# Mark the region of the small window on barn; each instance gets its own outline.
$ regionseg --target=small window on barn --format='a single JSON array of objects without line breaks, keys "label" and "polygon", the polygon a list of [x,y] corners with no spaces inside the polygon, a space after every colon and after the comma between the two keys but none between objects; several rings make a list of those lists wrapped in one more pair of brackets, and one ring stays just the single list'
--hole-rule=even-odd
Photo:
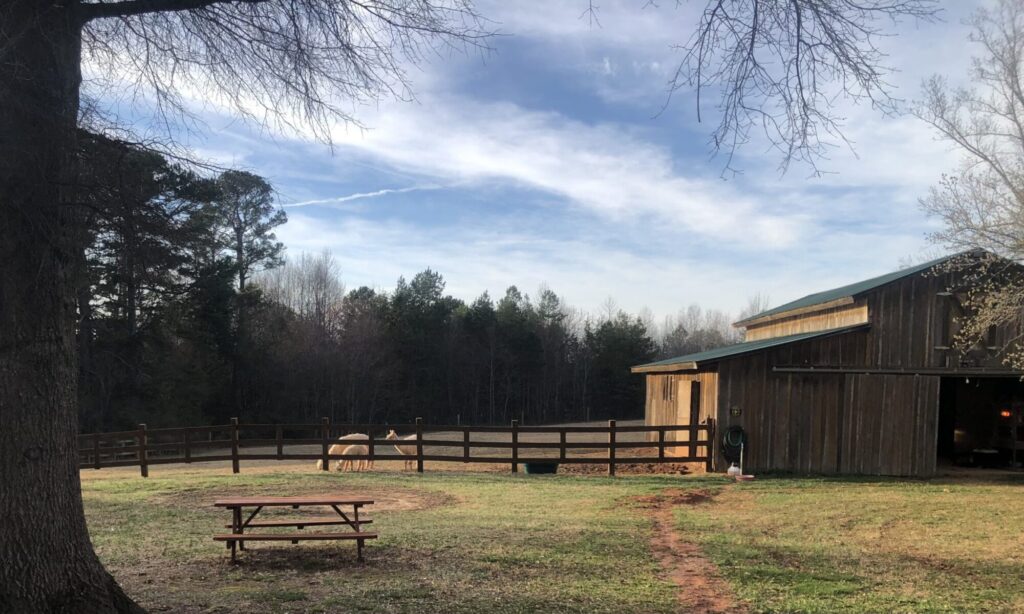
[{"label": "small window on barn", "polygon": [[987,351],[992,352],[998,352],[1001,348],[999,340],[998,328],[993,325],[988,327],[985,338],[985,346]]},{"label": "small window on barn", "polygon": [[939,329],[936,336],[935,349],[940,350],[946,350],[951,349],[960,327],[959,319],[964,314],[960,298],[954,292],[938,292],[937,318]]}]

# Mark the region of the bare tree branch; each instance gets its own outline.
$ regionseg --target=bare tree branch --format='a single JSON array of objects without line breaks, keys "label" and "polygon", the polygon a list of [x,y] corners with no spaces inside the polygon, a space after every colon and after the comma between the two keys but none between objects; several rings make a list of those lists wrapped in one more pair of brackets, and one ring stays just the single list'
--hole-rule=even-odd
[{"label": "bare tree branch", "polygon": [[187,11],[200,9],[216,3],[238,3],[261,2],[268,0],[128,0],[119,2],[106,2],[86,3],[79,5],[79,13],[82,23],[95,19],[115,17],[124,17],[149,13]]},{"label": "bare tree branch", "polygon": [[210,103],[227,107],[258,124],[310,129],[320,139],[329,140],[331,127],[338,120],[359,125],[351,109],[387,96],[408,99],[413,97],[406,69],[450,49],[485,48],[490,32],[467,0],[127,0],[117,3],[84,4],[83,58],[92,78],[86,83],[91,90],[128,91],[132,101],[155,102],[158,117],[171,127],[198,104]]},{"label": "bare tree branch", "polygon": [[709,140],[713,153],[726,155],[726,170],[733,170],[734,155],[759,134],[781,155],[780,170],[785,171],[794,160],[809,164],[817,174],[819,163],[837,142],[852,146],[843,133],[843,118],[837,108],[840,99],[868,103],[883,112],[894,112],[896,105],[885,78],[889,71],[876,41],[887,34],[879,22],[887,19],[892,24],[903,18],[933,20],[938,10],[935,0],[708,0],[693,36],[679,48],[684,54],[668,84],[667,107],[676,91],[694,91],[699,122],[707,114],[702,105],[708,90],[717,98],[717,124]]}]

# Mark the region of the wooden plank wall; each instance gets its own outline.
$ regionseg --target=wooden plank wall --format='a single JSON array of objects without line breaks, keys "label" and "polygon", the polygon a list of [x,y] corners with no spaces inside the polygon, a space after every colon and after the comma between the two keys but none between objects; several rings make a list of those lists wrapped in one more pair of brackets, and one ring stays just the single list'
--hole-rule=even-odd
[{"label": "wooden plank wall", "polygon": [[867,296],[869,306],[871,325],[868,353],[863,364],[878,367],[946,367],[946,352],[934,349],[941,344],[947,313],[941,301],[950,299],[939,296],[949,283],[948,277],[915,275],[875,290]]},{"label": "wooden plank wall", "polygon": [[839,472],[877,475],[928,476],[935,473],[937,458],[936,441],[937,435],[940,376],[877,375],[850,374],[845,376],[844,418],[842,448],[844,452]]},{"label": "wooden plank wall", "polygon": [[[719,366],[721,412],[719,418],[720,425],[739,425],[747,431],[749,444],[745,452],[745,469],[752,471],[788,471],[808,473],[834,473],[838,471],[839,454],[838,447],[842,417],[843,376],[825,375],[803,376],[771,373],[766,352],[723,362]],[[740,413],[737,417],[732,414],[734,409]]]},{"label": "wooden plank wall", "polygon": [[[943,294],[953,285],[951,274],[938,275],[915,275],[877,289],[866,295],[871,327],[867,354],[860,365],[891,368],[896,367],[912,368],[917,367],[954,368],[960,365],[961,355],[954,349],[939,349],[950,344],[950,337],[959,327],[949,320],[958,313],[954,298]],[[1019,324],[994,329],[992,341],[993,345],[1000,346],[1020,333]],[[980,351],[970,356],[978,361],[977,366],[989,366],[995,368],[1005,368],[997,353]]]},{"label": "wooden plank wall", "polygon": [[[700,422],[705,421],[708,417],[714,418],[717,414],[718,384],[718,374],[714,372],[701,372],[700,373],[646,374],[646,393],[645,420],[648,425],[665,425],[688,424],[690,412],[689,397],[680,394],[680,382],[700,382]],[[688,453],[685,447],[666,449],[666,456],[684,456]],[[666,441],[679,441],[678,437],[686,437],[683,433],[671,432],[666,434]],[[648,433],[648,440],[653,441],[656,435]]]},{"label": "wooden plank wall", "polygon": [[[845,473],[928,476],[935,473],[940,377],[932,375],[858,374],[798,374],[773,372],[773,366],[815,366],[873,368],[943,368],[960,366],[960,356],[953,350],[942,350],[955,326],[950,323],[950,276],[919,274],[868,292],[854,305],[834,309],[835,313],[810,315],[802,325],[797,318],[752,329],[748,340],[811,330],[823,324],[842,326],[863,318],[865,306],[870,328],[792,344],[722,361],[712,367],[717,371],[715,386],[704,386],[704,391],[716,390],[716,397],[705,393],[701,413],[717,411],[719,429],[738,423],[751,437],[746,469],[753,471],[775,470],[808,473]],[[665,424],[678,420],[682,409],[673,401],[653,399],[662,378],[701,377],[706,374],[648,374],[648,419],[651,424]],[[992,342],[998,345],[1018,332],[1017,327],[994,331]],[[1003,368],[997,357],[981,355],[978,365]],[[732,407],[739,409],[739,416],[732,416]]]},{"label": "wooden plank wall", "polygon": [[[935,472],[939,377],[892,375],[797,374],[772,372],[773,364],[836,364],[858,358],[867,348],[867,333],[859,331],[828,338],[812,340],[721,362],[718,366],[720,411],[719,425],[739,424],[747,431],[750,442],[744,468],[753,471],[790,471],[802,473],[855,473],[877,475],[931,475]],[[740,416],[733,416],[732,408],[739,408]]]},{"label": "wooden plank wall", "polygon": [[752,341],[802,333],[826,330],[867,323],[869,311],[867,302],[862,300],[853,304],[829,309],[810,314],[790,317],[747,328],[744,335],[744,341]]},{"label": "wooden plank wall", "polygon": [[[959,366],[961,356],[954,350],[940,348],[950,345],[950,336],[958,327],[949,319],[956,314],[955,299],[944,294],[954,285],[951,274],[917,274],[873,290],[853,304],[816,313],[784,319],[746,329],[745,339],[749,341],[805,332],[838,328],[867,322],[871,324],[866,347],[858,347],[856,352],[843,352],[844,362],[818,362],[819,365],[894,368],[932,367],[938,368]],[[993,331],[991,345],[1000,346],[1020,333],[1020,326],[1009,326]],[[982,352],[971,356],[979,361],[979,366],[1004,367],[994,352],[987,356]]]}]

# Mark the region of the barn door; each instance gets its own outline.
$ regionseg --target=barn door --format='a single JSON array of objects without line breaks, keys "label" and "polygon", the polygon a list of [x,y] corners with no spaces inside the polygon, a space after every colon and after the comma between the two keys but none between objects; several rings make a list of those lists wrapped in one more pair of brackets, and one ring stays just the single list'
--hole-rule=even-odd
[{"label": "barn door", "polygon": [[[680,380],[679,384],[676,409],[677,425],[697,425],[700,421],[700,382],[685,380]],[[684,448],[676,448],[674,456],[694,456],[698,453],[695,446]],[[697,441],[693,433],[681,431],[676,433],[676,441]]]}]

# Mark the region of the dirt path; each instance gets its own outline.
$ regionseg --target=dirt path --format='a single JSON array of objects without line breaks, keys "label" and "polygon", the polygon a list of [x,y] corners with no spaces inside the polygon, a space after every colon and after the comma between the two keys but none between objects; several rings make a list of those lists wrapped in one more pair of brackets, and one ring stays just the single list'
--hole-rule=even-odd
[{"label": "dirt path", "polygon": [[705,557],[698,546],[683,539],[675,528],[672,510],[676,505],[697,505],[707,501],[715,494],[705,490],[666,490],[661,495],[639,498],[641,507],[647,510],[654,523],[655,532],[651,540],[651,547],[666,574],[678,587],[677,597],[681,606],[679,611],[688,613],[727,614],[746,612],[746,608],[736,600],[726,583],[720,575],[716,566]]}]

